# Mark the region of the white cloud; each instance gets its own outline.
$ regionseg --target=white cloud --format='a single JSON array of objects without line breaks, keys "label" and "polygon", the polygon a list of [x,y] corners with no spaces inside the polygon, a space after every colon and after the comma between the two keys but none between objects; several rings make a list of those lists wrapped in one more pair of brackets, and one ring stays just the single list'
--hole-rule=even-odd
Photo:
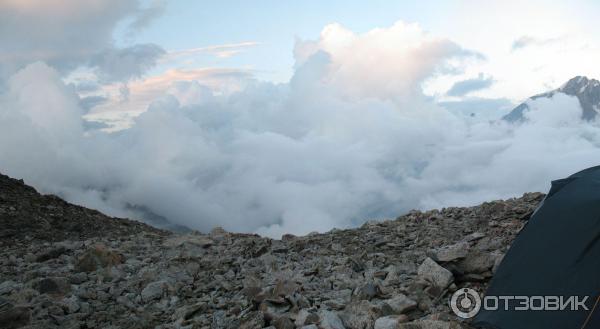
[{"label": "white cloud", "polygon": [[317,52],[322,51],[330,55],[332,65],[328,66],[327,84],[333,86],[347,97],[372,97],[403,100],[409,96],[421,93],[421,83],[435,73],[443,73],[462,70],[465,61],[473,58],[478,59],[481,55],[466,50],[447,39],[440,38],[427,34],[416,24],[408,24],[400,21],[388,28],[378,28],[363,34],[356,34],[337,24],[325,26],[318,41],[297,42],[294,52],[297,64],[301,64]]},{"label": "white cloud", "polygon": [[245,42],[225,44],[219,45],[214,45],[203,47],[193,48],[181,50],[171,51],[168,54],[165,58],[165,62],[166,61],[184,58],[188,57],[192,57],[205,54],[209,54],[219,58],[227,58],[237,54],[244,51],[249,48],[254,47],[259,45],[260,43],[253,41],[245,41]]},{"label": "white cloud", "polygon": [[511,47],[513,51],[532,46],[544,46],[551,45],[558,42],[562,41],[566,38],[562,37],[550,38],[538,38],[530,36],[521,36],[513,42],[512,47]]},{"label": "white cloud", "polygon": [[132,81],[125,85],[119,82],[104,85],[98,90],[93,91],[90,95],[100,95],[108,100],[95,106],[90,113],[85,116],[87,120],[103,122],[111,126],[106,131],[120,130],[131,126],[134,118],[146,110],[152,102],[168,93],[176,97],[181,104],[186,105],[199,102],[214,94],[230,94],[240,90],[253,78],[250,71],[237,69],[205,68],[204,69],[184,70],[172,69],[159,74]]}]

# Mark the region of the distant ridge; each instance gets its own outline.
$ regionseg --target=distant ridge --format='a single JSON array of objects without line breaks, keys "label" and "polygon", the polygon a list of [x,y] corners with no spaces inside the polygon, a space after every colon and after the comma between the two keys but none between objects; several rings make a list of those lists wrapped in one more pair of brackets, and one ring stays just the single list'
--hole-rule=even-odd
[{"label": "distant ridge", "polygon": [[[600,81],[594,79],[590,79],[584,76],[576,76],[557,89],[530,97],[528,100],[533,100],[544,97],[549,98],[558,93],[562,93],[568,95],[577,97],[583,110],[582,115],[582,119],[586,120],[590,120],[594,119],[600,110]],[[524,112],[530,108],[525,101],[519,105],[501,119],[511,122],[519,122],[524,121]]]}]

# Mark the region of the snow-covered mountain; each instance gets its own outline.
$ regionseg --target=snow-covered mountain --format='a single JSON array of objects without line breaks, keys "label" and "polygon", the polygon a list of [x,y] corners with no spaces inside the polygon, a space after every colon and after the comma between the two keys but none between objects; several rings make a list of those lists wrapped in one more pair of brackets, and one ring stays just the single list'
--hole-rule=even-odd
[{"label": "snow-covered mountain", "polygon": [[[529,100],[532,100],[543,97],[550,98],[558,93],[564,93],[564,94],[577,97],[583,110],[582,114],[582,118],[586,120],[594,119],[600,110],[600,81],[594,79],[590,79],[584,76],[578,76],[571,79],[561,87],[557,89],[530,97]],[[512,122],[522,121],[524,118],[523,114],[529,107],[525,101],[519,105],[509,113],[503,117],[503,119]]]}]

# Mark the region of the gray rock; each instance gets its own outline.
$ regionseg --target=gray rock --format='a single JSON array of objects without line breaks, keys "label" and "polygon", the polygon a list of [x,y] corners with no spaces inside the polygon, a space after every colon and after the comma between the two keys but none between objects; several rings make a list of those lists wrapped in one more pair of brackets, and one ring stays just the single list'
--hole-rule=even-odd
[{"label": "gray rock", "polygon": [[320,324],[321,329],[345,329],[345,326],[344,326],[342,321],[338,315],[334,312],[330,311],[320,311],[319,314],[321,320],[319,326]]},{"label": "gray rock", "polygon": [[297,327],[300,327],[304,325],[315,324],[319,322],[320,321],[319,316],[318,314],[309,312],[309,311],[305,309],[301,309],[297,314],[294,323]]},{"label": "gray rock", "polygon": [[0,284],[0,295],[4,295],[9,294],[13,291],[16,290],[21,289],[22,285],[23,284],[16,283],[18,282],[7,280],[9,281],[5,281]]},{"label": "gray rock", "polygon": [[72,284],[80,284],[88,280],[88,276],[87,273],[83,272],[78,272],[80,273],[75,273],[70,276],[69,279]]},{"label": "gray rock", "polygon": [[429,252],[428,256],[437,262],[448,262],[462,258],[466,257],[468,252],[469,246],[468,242],[460,242],[455,244],[436,249]]},{"label": "gray rock", "polygon": [[36,281],[33,285],[35,289],[39,291],[40,294],[63,295],[67,294],[71,291],[71,287],[70,283],[68,279],[64,277],[48,277]]},{"label": "gray rock", "polygon": [[394,315],[390,316],[387,316],[379,318],[375,321],[374,325],[374,329],[397,329],[400,325],[400,324],[408,321],[408,317],[405,315]]},{"label": "gray rock", "polygon": [[75,313],[79,311],[81,307],[78,298],[75,296],[71,296],[71,297],[63,299],[63,303],[68,314],[69,313],[70,314]]},{"label": "gray rock", "polygon": [[475,251],[468,254],[466,258],[457,263],[458,267],[462,272],[467,273],[482,273],[492,269],[497,259],[501,255],[484,252]]},{"label": "gray rock", "polygon": [[247,314],[242,317],[241,322],[240,329],[244,329],[263,328],[265,323],[264,322],[264,316],[259,312],[254,311],[256,312],[251,312]]},{"label": "gray rock", "polygon": [[350,304],[340,313],[340,317],[344,325],[349,328],[372,328],[376,319],[383,316],[390,315],[392,312],[390,306],[383,302],[379,303],[373,303],[365,300],[361,300]]},{"label": "gray rock", "polygon": [[426,258],[424,262],[419,266],[418,271],[418,275],[423,279],[429,282],[435,286],[444,289],[450,285],[453,281],[453,275],[451,272],[437,264],[437,263],[430,258]]},{"label": "gray rock", "polygon": [[381,295],[381,291],[379,287],[374,283],[370,282],[360,287],[357,291],[357,295],[358,299],[370,300],[376,297],[377,296]]},{"label": "gray rock", "polygon": [[309,324],[311,325],[301,326],[303,327],[299,327],[297,328],[306,329],[320,329],[314,324]]},{"label": "gray rock", "polygon": [[151,282],[142,290],[141,295],[142,301],[147,302],[161,298],[166,290],[168,286],[166,281],[160,280],[162,281]]},{"label": "gray rock", "polygon": [[409,298],[403,294],[400,294],[390,299],[386,300],[385,299],[385,303],[389,305],[395,314],[402,314],[407,312],[416,308],[417,302]]},{"label": "gray rock", "polygon": [[295,327],[294,323],[292,322],[288,316],[281,316],[272,322],[272,325],[277,329],[294,329]]}]

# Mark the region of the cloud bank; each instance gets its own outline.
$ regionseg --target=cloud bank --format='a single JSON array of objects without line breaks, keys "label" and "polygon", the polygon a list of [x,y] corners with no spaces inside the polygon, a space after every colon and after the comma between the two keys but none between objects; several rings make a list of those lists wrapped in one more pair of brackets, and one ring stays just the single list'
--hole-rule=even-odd
[{"label": "cloud bank", "polygon": [[460,72],[465,62],[479,56],[446,39],[433,38],[415,25],[400,23],[358,35],[338,25],[326,26],[318,40],[298,41],[294,53],[297,65],[290,83],[278,84],[249,80],[240,88],[230,92],[216,92],[209,86],[191,82],[173,83],[156,96],[144,113],[134,119],[132,127],[113,134],[86,130],[81,118],[84,113],[76,88],[61,81],[59,70],[43,62],[32,63],[11,76],[0,99],[0,171],[21,178],[46,192],[56,193],[71,201],[115,215],[146,219],[155,216],[202,231],[219,225],[230,231],[254,232],[275,237],[288,232],[299,234],[353,226],[369,219],[394,217],[410,209],[473,204],[487,200],[509,197],[528,191],[546,190],[549,181],[599,162],[600,128],[596,122],[581,122],[577,99],[561,95],[530,102],[527,122],[518,126],[497,122],[467,120],[436,106],[421,90],[421,84],[431,76]]}]

